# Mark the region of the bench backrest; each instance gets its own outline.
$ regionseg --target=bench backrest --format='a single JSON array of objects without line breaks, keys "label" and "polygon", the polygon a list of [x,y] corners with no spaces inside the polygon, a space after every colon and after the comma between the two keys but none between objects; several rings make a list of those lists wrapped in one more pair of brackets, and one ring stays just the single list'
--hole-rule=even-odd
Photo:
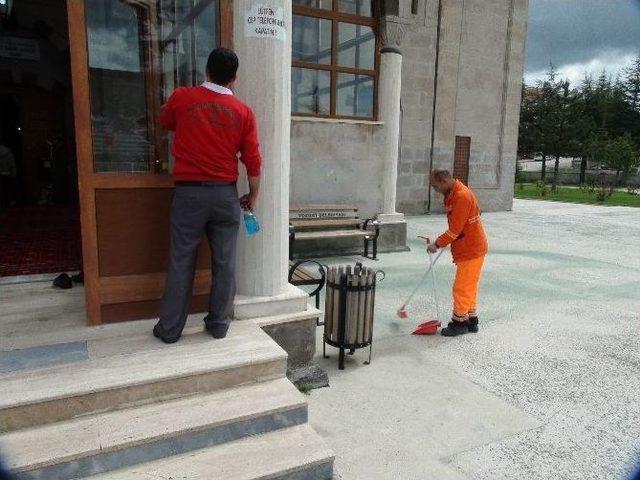
[{"label": "bench backrest", "polygon": [[290,221],[315,221],[349,219],[357,220],[359,218],[358,211],[358,207],[353,205],[307,205],[305,206],[296,206],[290,208]]}]

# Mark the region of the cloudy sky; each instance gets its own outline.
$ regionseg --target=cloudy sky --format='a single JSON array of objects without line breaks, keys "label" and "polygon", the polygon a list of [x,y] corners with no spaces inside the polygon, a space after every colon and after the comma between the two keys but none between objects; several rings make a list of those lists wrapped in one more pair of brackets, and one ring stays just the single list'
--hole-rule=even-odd
[{"label": "cloudy sky", "polygon": [[560,74],[574,83],[579,83],[587,71],[598,75],[604,67],[613,75],[629,64],[640,52],[640,0],[529,0],[529,13],[526,54],[525,81],[530,84],[543,77],[551,61],[555,65]]}]

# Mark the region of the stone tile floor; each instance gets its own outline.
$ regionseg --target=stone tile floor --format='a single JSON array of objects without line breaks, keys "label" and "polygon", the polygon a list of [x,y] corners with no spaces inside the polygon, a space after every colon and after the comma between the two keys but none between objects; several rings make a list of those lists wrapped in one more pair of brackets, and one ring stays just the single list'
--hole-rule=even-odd
[{"label": "stone tile floor", "polygon": [[[321,329],[318,333],[318,363],[330,373],[331,388],[313,391],[310,395],[311,424],[337,449],[337,471],[343,480],[503,479],[552,480],[625,478],[640,454],[640,209],[590,206],[516,200],[513,212],[484,214],[484,220],[491,244],[482,285],[480,334],[454,338],[410,336],[414,326],[435,314],[428,287],[409,309],[411,320],[398,320],[394,312],[422,273],[427,259],[417,234],[435,235],[445,228],[444,216],[409,217],[410,252],[382,255],[380,262],[366,262],[386,271],[387,278],[378,286],[373,364],[365,367],[367,351],[361,350],[348,359],[346,370],[338,371],[336,351],[330,347],[331,359],[321,359]],[[440,296],[448,310],[454,267],[444,255],[437,267]],[[356,257],[327,259],[331,264],[351,263]]]}]

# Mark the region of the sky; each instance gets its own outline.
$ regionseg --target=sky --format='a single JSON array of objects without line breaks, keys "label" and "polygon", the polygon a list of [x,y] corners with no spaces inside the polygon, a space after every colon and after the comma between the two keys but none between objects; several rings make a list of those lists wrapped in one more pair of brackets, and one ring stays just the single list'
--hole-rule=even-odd
[{"label": "sky", "polygon": [[605,69],[614,77],[635,58],[640,54],[640,0],[529,0],[529,14],[527,30],[525,81],[530,85],[543,78],[551,62],[555,65],[561,77],[569,79],[576,87],[588,72],[597,76]]}]

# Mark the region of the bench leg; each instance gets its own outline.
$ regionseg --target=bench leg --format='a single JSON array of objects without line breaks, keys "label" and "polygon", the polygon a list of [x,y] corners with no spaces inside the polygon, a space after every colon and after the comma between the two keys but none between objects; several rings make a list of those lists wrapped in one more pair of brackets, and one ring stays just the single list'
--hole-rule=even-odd
[{"label": "bench leg", "polygon": [[290,234],[289,241],[289,260],[293,260],[294,256],[294,237],[291,235]]},{"label": "bench leg", "polygon": [[376,236],[373,240],[373,259],[376,260],[377,260],[377,238]]},{"label": "bench leg", "polygon": [[362,255],[366,258],[368,258],[369,248],[369,239],[365,238],[364,241],[364,255]]},{"label": "bench leg", "polygon": [[[318,292],[315,296],[315,301],[316,309],[320,310],[320,292]],[[324,321],[322,321],[321,322],[320,317],[318,317],[316,323],[317,326],[324,326]]]}]

